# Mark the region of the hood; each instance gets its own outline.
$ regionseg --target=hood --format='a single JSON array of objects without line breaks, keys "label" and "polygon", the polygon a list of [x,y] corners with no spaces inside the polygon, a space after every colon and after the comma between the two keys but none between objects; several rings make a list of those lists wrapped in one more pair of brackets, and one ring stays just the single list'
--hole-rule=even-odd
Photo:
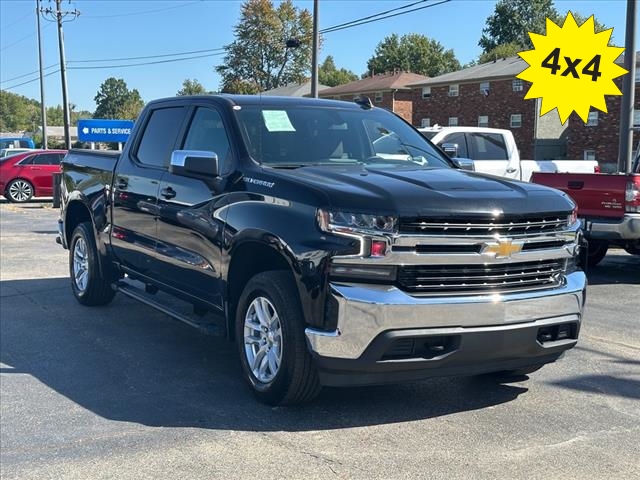
[{"label": "hood", "polygon": [[272,172],[277,176],[290,177],[324,192],[328,197],[331,208],[339,210],[378,213],[406,216],[441,215],[445,213],[463,216],[489,214],[515,215],[570,212],[574,207],[574,203],[566,194],[544,186],[455,169],[434,169],[412,168],[378,169],[372,166],[351,165],[336,167],[304,167],[293,170],[276,170]]}]

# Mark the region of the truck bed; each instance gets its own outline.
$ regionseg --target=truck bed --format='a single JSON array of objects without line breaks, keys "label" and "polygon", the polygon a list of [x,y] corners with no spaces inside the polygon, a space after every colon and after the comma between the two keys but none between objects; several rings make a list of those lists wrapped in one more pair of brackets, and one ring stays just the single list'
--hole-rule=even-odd
[{"label": "truck bed", "polygon": [[570,195],[578,205],[580,217],[620,218],[625,214],[625,191],[630,176],[623,174],[597,174],[575,173],[553,173],[533,172],[532,177],[532,182],[556,188]]}]

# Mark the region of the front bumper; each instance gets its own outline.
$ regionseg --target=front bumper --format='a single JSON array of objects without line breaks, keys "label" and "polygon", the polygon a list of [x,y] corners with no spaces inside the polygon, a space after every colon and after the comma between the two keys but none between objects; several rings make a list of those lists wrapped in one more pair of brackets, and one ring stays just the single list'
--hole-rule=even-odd
[{"label": "front bumper", "polygon": [[585,230],[589,238],[593,239],[610,240],[623,240],[627,241],[640,240],[640,214],[627,213],[619,221],[605,220],[593,220],[587,219],[585,222]]},{"label": "front bumper", "polygon": [[[376,384],[445,375],[472,374],[490,371],[514,369],[553,361],[576,344],[586,295],[586,276],[580,271],[567,275],[566,283],[560,288],[535,292],[489,296],[447,297],[413,297],[394,287],[378,285],[331,284],[333,299],[337,302],[338,316],[337,329],[330,332],[309,328],[305,331],[309,347],[319,368],[322,382],[327,385]],[[429,354],[418,348],[412,356],[391,356],[399,341],[412,341],[414,345],[444,344]],[[556,328],[557,325],[572,325],[570,337],[541,343],[538,337],[542,329]]]}]

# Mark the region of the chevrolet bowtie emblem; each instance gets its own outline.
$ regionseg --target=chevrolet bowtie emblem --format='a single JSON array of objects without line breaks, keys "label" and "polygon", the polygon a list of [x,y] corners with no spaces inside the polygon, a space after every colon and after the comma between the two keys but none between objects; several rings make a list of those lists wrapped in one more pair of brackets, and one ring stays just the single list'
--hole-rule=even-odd
[{"label": "chevrolet bowtie emblem", "polygon": [[510,258],[514,254],[519,252],[522,250],[523,242],[514,242],[509,239],[500,239],[496,242],[486,243],[480,252],[483,254],[493,254],[497,258]]}]

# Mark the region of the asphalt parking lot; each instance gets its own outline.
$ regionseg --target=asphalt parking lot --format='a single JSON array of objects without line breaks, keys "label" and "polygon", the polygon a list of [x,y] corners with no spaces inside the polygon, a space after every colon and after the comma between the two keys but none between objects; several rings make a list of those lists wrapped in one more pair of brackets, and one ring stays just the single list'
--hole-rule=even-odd
[{"label": "asphalt parking lot", "polygon": [[494,377],[446,378],[405,385],[325,390],[313,404],[294,408],[271,408],[257,403],[242,382],[234,346],[221,338],[207,337],[121,295],[105,308],[85,308],[74,301],[67,276],[67,253],[55,241],[57,212],[46,201],[18,206],[0,202],[0,465],[2,479],[109,479],[282,478],[407,479],[430,478],[625,479],[640,478],[640,258],[615,249],[589,276],[588,304],[579,344],[561,360],[515,383],[502,383]]}]

